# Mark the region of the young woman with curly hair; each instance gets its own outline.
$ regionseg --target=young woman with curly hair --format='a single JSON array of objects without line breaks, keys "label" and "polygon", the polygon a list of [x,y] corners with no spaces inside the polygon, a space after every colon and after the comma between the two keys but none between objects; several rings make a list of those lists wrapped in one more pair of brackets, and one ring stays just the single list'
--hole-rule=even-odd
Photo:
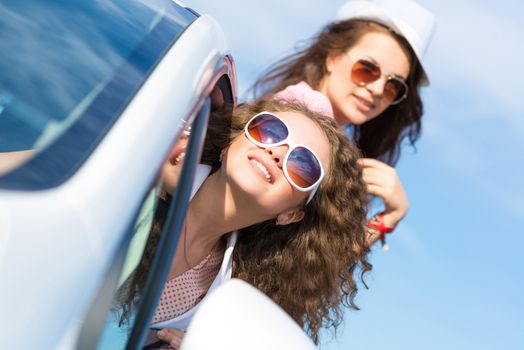
[{"label": "young woman with curly hair", "polygon": [[342,126],[362,151],[364,158],[360,159],[368,192],[381,198],[384,202],[385,211],[369,224],[379,230],[369,242],[372,243],[394,228],[406,214],[408,209],[408,200],[394,167],[400,156],[402,143],[405,138],[412,146],[420,136],[423,107],[419,89],[429,83],[423,65],[423,56],[431,39],[435,24],[433,14],[412,0],[350,0],[338,11],[337,20],[326,25],[319,34],[295,53],[275,63],[254,85],[255,94],[264,99],[271,98],[305,103],[312,109],[331,116]]},{"label": "young woman with curly hair", "polygon": [[[310,111],[301,105],[268,101],[261,101],[255,104],[244,104],[234,109],[232,116],[211,115],[202,161],[212,170],[190,202],[183,233],[179,241],[169,276],[152,323],[152,329],[175,328],[184,330],[206,292],[232,276],[245,280],[264,292],[284,309],[299,324],[305,328],[316,343],[320,327],[337,327],[341,321],[343,304],[355,308],[354,299],[357,292],[357,279],[372,267],[367,261],[368,248],[365,229],[367,200],[361,169],[358,164],[359,152],[329,118]],[[150,240],[140,264],[121,289],[121,300],[125,318],[144,285],[142,272],[147,270],[155,242]],[[189,290],[194,296],[190,303],[172,295],[181,295]],[[158,335],[162,340],[167,330]],[[176,284],[181,277],[185,284]],[[171,342],[174,347],[179,339]]]}]

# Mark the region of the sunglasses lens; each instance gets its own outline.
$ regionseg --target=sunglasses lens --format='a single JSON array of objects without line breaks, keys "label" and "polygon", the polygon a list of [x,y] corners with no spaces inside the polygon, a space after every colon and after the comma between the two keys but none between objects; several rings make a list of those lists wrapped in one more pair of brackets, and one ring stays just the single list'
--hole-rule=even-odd
[{"label": "sunglasses lens", "polygon": [[[286,171],[289,176],[288,180],[293,182],[297,186],[302,189],[307,189],[317,183],[321,176],[321,167],[320,162],[316,156],[307,148],[302,146],[296,146],[289,154],[286,164]],[[283,121],[273,115],[263,113],[253,118],[247,125],[246,129],[252,139],[262,144],[270,146],[278,143],[287,139],[289,132]]]},{"label": "sunglasses lens", "polygon": [[358,60],[353,66],[351,74],[352,81],[358,84],[366,84],[375,81],[380,78],[381,74],[380,68],[372,62],[364,60]]},{"label": "sunglasses lens", "polygon": [[321,173],[321,166],[317,157],[307,148],[299,146],[293,149],[289,155],[286,168],[289,176],[294,183],[299,187],[305,189],[310,187],[316,183],[320,179]]},{"label": "sunglasses lens", "polygon": [[390,78],[386,83],[384,89],[384,96],[387,100],[391,102],[395,102],[400,99],[405,95],[406,91],[406,87],[404,83],[398,79],[394,78]]},{"label": "sunglasses lens", "polygon": [[[380,79],[382,73],[379,66],[372,62],[361,59],[354,64],[352,68],[351,77],[352,81],[357,84],[368,84]],[[384,87],[384,97],[390,103],[394,103],[399,101],[406,95],[407,87],[404,82],[397,78],[393,77],[389,77]]]},{"label": "sunglasses lens", "polygon": [[279,119],[272,115],[268,114],[260,114],[250,121],[247,127],[247,131],[252,138],[258,142],[269,145],[274,144],[280,142],[284,140],[288,137],[288,130],[285,124]]}]

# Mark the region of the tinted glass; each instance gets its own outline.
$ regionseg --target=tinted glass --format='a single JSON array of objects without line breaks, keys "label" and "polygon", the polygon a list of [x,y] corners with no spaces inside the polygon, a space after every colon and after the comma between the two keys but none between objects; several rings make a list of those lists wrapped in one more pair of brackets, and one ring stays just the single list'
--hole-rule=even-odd
[{"label": "tinted glass", "polygon": [[141,305],[141,297],[140,292],[133,294],[133,290],[141,291],[151,270],[150,265],[158,247],[157,243],[160,238],[171,199],[171,194],[175,191],[185,158],[185,147],[189,138],[184,134],[173,147],[168,158],[164,163],[159,171],[159,181],[152,189],[144,202],[133,230],[133,236],[129,245],[122,271],[117,283],[116,292],[113,298],[111,308],[108,313],[101,339],[98,345],[98,349],[124,349],[127,343],[135,322],[135,316]]},{"label": "tinted glass", "polygon": [[[2,1],[0,8],[0,51],[2,55],[0,62],[0,152],[4,153],[0,160],[0,171],[10,169],[32,157],[11,156],[7,152],[33,149],[32,156],[37,155],[39,151],[53,146],[51,159],[44,160],[34,168],[32,174],[17,173],[18,182],[28,179],[41,187],[46,183],[51,187],[53,181],[60,181],[70,174],[82,159],[119,115],[159,60],[183,30],[195,17],[189,12],[176,6],[169,0],[44,1]],[[5,178],[0,183],[10,185]]]},{"label": "tinted glass", "polygon": [[289,175],[296,185],[302,188],[308,188],[317,182],[321,175],[321,166],[316,156],[306,148],[300,146],[293,149],[288,158],[286,166]]},{"label": "tinted glass", "polygon": [[281,120],[270,114],[260,114],[252,119],[247,126],[247,129],[252,138],[258,142],[268,145],[278,143],[284,140],[288,137],[288,130],[285,124]]}]

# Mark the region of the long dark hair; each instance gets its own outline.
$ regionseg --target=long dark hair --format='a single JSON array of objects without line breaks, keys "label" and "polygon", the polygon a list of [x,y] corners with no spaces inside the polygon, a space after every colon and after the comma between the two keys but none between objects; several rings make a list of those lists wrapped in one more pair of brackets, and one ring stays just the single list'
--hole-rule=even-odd
[{"label": "long dark hair", "polygon": [[309,41],[305,41],[302,48],[272,65],[253,86],[253,92],[257,98],[266,99],[290,85],[303,81],[307,82],[312,88],[318,89],[321,81],[327,72],[325,64],[326,58],[331,54],[343,53],[356,44],[363,35],[370,32],[381,32],[390,34],[404,49],[409,55],[411,68],[406,82],[409,89],[408,97],[397,105],[391,105],[379,116],[361,125],[355,125],[353,129],[353,138],[363,153],[363,156],[380,159],[391,165],[395,165],[400,156],[402,139],[407,138],[413,147],[421,132],[421,119],[423,112],[423,106],[419,90],[422,77],[422,68],[411,47],[405,38],[392,31],[380,24],[369,20],[352,19],[344,21],[330,23],[315,37]]}]

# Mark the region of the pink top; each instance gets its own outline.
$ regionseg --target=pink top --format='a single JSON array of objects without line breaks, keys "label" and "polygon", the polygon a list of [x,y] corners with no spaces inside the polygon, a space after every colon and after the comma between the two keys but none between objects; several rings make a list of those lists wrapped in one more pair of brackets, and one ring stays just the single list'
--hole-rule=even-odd
[{"label": "pink top", "polygon": [[304,81],[302,81],[296,84],[288,86],[284,89],[275,94],[274,99],[289,102],[303,104],[312,111],[334,119],[334,113],[329,99],[322,93],[311,88],[309,84]]},{"label": "pink top", "polygon": [[198,265],[178,276],[177,276],[166,282],[152,321],[153,324],[171,319],[181,315],[195,306],[206,294],[217,274],[220,268],[223,258],[225,249],[224,245],[219,242],[208,256],[201,261]]}]

